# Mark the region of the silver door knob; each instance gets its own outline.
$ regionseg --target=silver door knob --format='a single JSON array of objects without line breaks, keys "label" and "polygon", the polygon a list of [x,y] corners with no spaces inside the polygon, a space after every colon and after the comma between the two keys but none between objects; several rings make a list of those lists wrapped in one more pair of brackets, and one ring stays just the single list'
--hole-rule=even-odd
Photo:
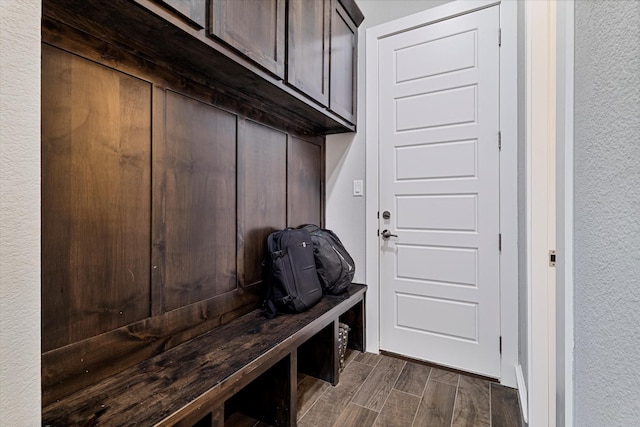
[{"label": "silver door knob", "polygon": [[391,237],[399,237],[396,235],[391,233],[389,230],[386,229],[382,231],[382,237],[387,239]]}]

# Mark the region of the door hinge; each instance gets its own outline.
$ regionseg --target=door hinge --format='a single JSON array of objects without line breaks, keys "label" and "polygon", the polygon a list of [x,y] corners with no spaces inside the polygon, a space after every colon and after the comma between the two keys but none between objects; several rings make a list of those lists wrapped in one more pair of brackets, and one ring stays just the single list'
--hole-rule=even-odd
[{"label": "door hinge", "polygon": [[378,228],[377,232],[377,236],[380,236],[380,231]]},{"label": "door hinge", "polygon": [[378,210],[377,215],[377,219],[381,218],[380,217],[380,213]]},{"label": "door hinge", "polygon": [[499,28],[498,35],[498,44],[500,48],[501,46],[501,28]]},{"label": "door hinge", "polygon": [[502,353],[502,338],[500,335],[499,340],[499,351],[501,355]]},{"label": "door hinge", "polygon": [[501,244],[502,239],[501,236],[501,232],[498,237],[499,243],[498,241],[499,245],[498,244],[499,248],[499,251],[501,251],[502,243]]},{"label": "door hinge", "polygon": [[549,266],[551,267],[555,267],[556,265],[556,251],[554,250],[550,250],[549,253]]},{"label": "door hinge", "polygon": [[498,131],[498,146],[500,152],[501,150],[501,131]]}]

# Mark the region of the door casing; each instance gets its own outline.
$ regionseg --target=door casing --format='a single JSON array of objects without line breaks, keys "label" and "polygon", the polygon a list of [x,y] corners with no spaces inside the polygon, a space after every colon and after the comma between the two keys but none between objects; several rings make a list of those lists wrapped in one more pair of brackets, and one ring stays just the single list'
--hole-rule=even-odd
[{"label": "door casing", "polygon": [[500,55],[500,117],[502,140],[500,167],[500,228],[502,236],[502,247],[500,267],[500,304],[502,351],[500,383],[516,388],[516,366],[518,362],[518,273],[517,166],[517,105],[517,2],[484,1],[458,1],[450,3],[368,29],[366,46],[366,136],[367,140],[366,157],[366,273],[368,288],[366,303],[367,326],[366,339],[368,352],[379,353],[379,310],[378,213],[378,127],[377,123],[378,109],[378,41],[383,38],[401,32],[496,5],[500,5],[501,46]]}]

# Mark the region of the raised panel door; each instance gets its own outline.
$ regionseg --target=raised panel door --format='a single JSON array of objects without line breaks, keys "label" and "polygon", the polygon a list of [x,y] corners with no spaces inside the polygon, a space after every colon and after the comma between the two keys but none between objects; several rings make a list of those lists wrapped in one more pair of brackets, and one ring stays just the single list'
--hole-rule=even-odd
[{"label": "raised panel door", "polygon": [[338,2],[334,0],[331,27],[331,41],[330,98],[330,110],[352,123],[356,123],[356,109],[357,37],[357,28],[343,8]]},{"label": "raised panel door", "polygon": [[171,9],[175,11],[189,22],[199,28],[204,28],[206,24],[206,12],[207,8],[206,4],[207,0],[159,0]]},{"label": "raised panel door", "polygon": [[264,68],[280,78],[284,78],[285,52],[285,0],[211,0],[210,6],[211,20],[210,34],[231,46]]},{"label": "raised panel door", "polygon": [[500,296],[499,207],[499,49],[498,42],[499,10],[497,6],[421,27],[407,30],[381,40],[379,44],[379,90],[380,164],[380,211],[390,211],[390,217],[381,219],[380,228],[391,232],[380,237],[380,347],[384,350],[495,378],[500,377],[499,337],[500,333],[499,300]]},{"label": "raised panel door", "polygon": [[331,0],[289,0],[288,29],[288,49],[287,82],[324,106],[328,106],[329,86],[329,37],[331,13]]}]

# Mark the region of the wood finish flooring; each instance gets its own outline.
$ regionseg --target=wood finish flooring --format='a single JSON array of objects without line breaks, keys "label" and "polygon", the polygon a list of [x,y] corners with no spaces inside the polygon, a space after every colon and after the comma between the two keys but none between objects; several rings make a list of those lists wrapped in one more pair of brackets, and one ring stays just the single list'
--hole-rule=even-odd
[{"label": "wood finish flooring", "polygon": [[[521,425],[521,418],[516,390],[489,381],[383,355],[364,353],[348,350],[345,370],[341,374],[339,384],[334,387],[318,379],[300,374],[298,380],[298,427],[372,427],[515,427]],[[244,427],[262,427],[267,425],[235,413],[225,422],[225,426]]]}]

